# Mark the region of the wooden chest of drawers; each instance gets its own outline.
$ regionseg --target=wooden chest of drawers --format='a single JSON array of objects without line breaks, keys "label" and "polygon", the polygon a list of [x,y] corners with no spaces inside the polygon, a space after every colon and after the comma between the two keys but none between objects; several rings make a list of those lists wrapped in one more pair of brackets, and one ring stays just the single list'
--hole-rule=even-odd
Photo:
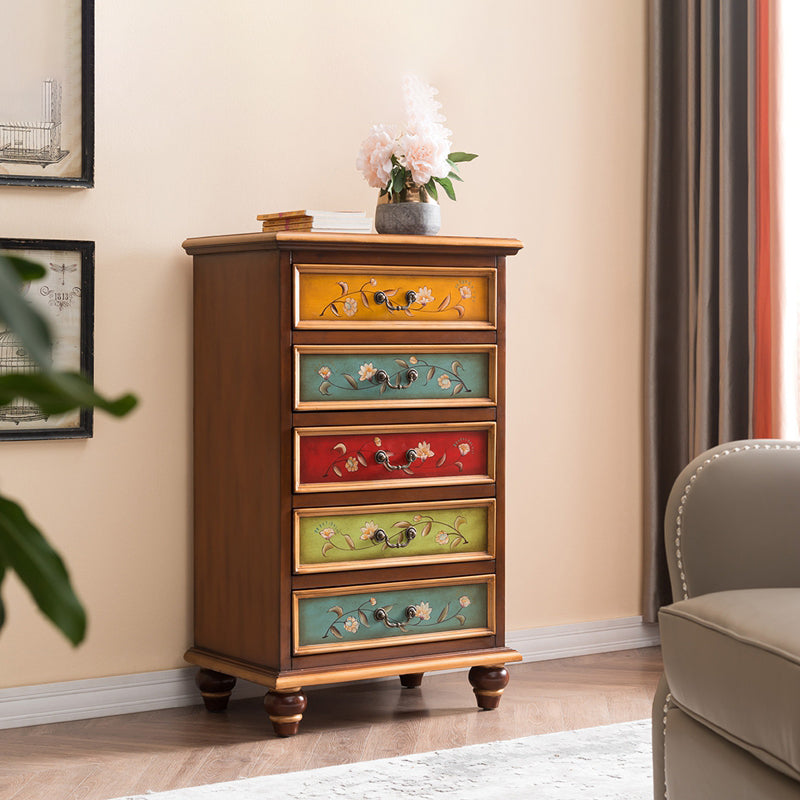
[{"label": "wooden chest of drawers", "polygon": [[184,658],[201,667],[197,682],[209,710],[224,709],[237,676],[267,686],[266,707],[278,735],[295,734],[307,703],[303,686],[399,674],[404,686],[418,686],[425,671],[467,666],[480,708],[496,708],[509,676],[503,665],[521,656],[504,645],[504,315],[505,258],[522,247],[516,240],[298,233],[256,234],[187,239],[183,247],[194,257],[194,644]]}]

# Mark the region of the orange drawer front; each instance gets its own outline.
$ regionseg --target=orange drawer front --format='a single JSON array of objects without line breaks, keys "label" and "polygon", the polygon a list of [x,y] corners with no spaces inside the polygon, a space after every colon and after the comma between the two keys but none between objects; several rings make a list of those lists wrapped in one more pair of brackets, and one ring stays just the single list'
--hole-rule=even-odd
[{"label": "orange drawer front", "polygon": [[408,267],[298,264],[295,268],[295,310],[294,323],[296,328],[359,328],[388,329],[399,327],[410,329],[490,329],[496,326],[496,271],[490,268],[464,267]]},{"label": "orange drawer front", "polygon": [[295,492],[377,489],[411,486],[490,483],[494,481],[495,463],[495,422],[430,425],[404,425],[295,428]]}]

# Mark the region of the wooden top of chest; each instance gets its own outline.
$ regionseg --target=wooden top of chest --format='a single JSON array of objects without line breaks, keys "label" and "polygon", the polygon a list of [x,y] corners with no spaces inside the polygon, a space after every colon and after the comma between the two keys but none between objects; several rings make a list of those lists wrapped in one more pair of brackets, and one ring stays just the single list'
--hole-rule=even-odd
[{"label": "wooden top of chest", "polygon": [[281,231],[270,233],[261,232],[191,238],[183,241],[183,247],[189,255],[252,250],[293,250],[297,249],[393,251],[441,253],[512,255],[518,252],[523,246],[519,240],[506,238],[427,236],[372,234],[323,233]]}]

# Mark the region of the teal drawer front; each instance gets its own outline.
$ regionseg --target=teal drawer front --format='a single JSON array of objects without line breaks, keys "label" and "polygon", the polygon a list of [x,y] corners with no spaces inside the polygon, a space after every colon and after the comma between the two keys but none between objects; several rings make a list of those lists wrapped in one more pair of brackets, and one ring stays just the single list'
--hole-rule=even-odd
[{"label": "teal drawer front", "polygon": [[496,347],[492,345],[450,346],[431,346],[405,350],[392,346],[295,346],[295,407],[299,410],[330,408],[367,408],[385,405],[415,407],[446,405],[486,406],[496,404]]},{"label": "teal drawer front", "polygon": [[345,588],[300,590],[293,593],[294,654],[298,655],[455,639],[493,634],[495,629],[494,575],[383,584]]}]

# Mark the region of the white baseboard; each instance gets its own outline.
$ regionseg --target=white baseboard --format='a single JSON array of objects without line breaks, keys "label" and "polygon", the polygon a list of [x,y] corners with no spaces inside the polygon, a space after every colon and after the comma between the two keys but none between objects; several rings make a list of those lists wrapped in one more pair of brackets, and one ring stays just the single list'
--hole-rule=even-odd
[{"label": "white baseboard", "polygon": [[[11,728],[193,705],[201,701],[194,683],[195,668],[188,667],[162,671],[12,688],[0,690],[0,729]],[[658,626],[643,624],[641,617],[629,618],[508,632],[506,638],[507,645],[521,652],[524,661],[536,661],[659,645]],[[263,695],[265,688],[241,679],[234,690],[233,699]]]}]

